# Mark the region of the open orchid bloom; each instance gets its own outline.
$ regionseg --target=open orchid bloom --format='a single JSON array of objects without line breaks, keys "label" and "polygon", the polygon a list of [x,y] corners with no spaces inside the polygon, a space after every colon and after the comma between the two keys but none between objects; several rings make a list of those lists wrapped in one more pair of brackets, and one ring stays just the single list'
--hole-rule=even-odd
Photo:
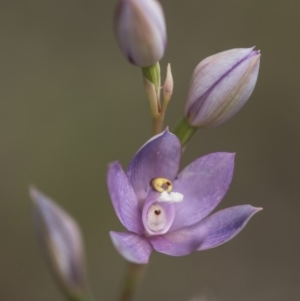
[{"label": "open orchid bloom", "polygon": [[166,130],[149,140],[136,154],[132,160],[126,172],[122,168],[118,162],[114,162],[109,165],[107,180],[110,196],[116,213],[121,222],[126,228],[128,232],[110,232],[113,243],[121,255],[129,261],[141,264],[146,264],[153,249],[159,252],[174,256],[183,256],[198,250],[204,250],[216,247],[228,241],[240,232],[254,214],[261,210],[250,205],[244,205],[228,208],[209,215],[220,202],[226,193],[232,180],[234,165],[234,154],[222,152],[209,154],[194,161],[177,175],[182,151],[180,143],[176,136]]}]

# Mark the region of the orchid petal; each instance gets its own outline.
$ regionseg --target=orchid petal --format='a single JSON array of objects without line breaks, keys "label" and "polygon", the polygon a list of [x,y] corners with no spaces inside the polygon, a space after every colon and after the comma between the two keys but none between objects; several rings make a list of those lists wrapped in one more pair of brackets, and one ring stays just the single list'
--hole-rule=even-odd
[{"label": "orchid petal", "polygon": [[130,231],[140,234],[143,232],[143,227],[141,218],[142,214],[134,191],[126,174],[123,170],[121,166],[118,162],[114,162],[109,165],[107,179],[108,188],[111,199],[116,213],[119,219],[124,226]]},{"label": "orchid petal", "polygon": [[172,181],[176,176],[179,166],[181,155],[181,146],[178,138],[167,130],[149,140],[136,154],[132,160],[127,170],[127,174],[130,181],[140,203],[146,198],[150,185],[151,178],[160,177],[166,178]]},{"label": "orchid petal", "polygon": [[174,230],[195,224],[212,212],[222,199],[226,193],[232,180],[234,165],[234,153],[221,153],[213,153],[197,159],[181,171],[173,185],[173,191],[179,192],[183,194],[185,199],[180,203],[176,204],[176,217],[170,230]]},{"label": "orchid petal", "polygon": [[127,260],[134,263],[140,264],[144,264],[148,263],[149,258],[153,249],[151,245],[147,240],[140,236],[133,233],[117,232],[111,231],[110,236],[114,245],[120,254]]},{"label": "orchid petal", "polygon": [[197,250],[197,249],[201,243],[204,236],[204,233],[192,231],[188,227],[173,232],[169,232],[162,236],[152,237],[149,239],[154,249],[159,252],[167,255],[176,256],[182,256],[187,255]]},{"label": "orchid petal", "polygon": [[260,208],[256,208],[249,205],[243,205],[224,209],[212,215],[192,226],[183,228],[166,234],[163,236],[150,238],[150,241],[156,251],[169,255],[176,256],[180,256],[187,255],[197,250],[203,250],[213,248],[222,244],[228,241],[238,234],[242,230],[253,215],[262,209]]},{"label": "orchid petal", "polygon": [[205,236],[202,241],[202,242],[198,248],[198,250],[204,250],[213,248],[218,246],[230,240],[238,234],[246,225],[252,216],[258,212],[262,210],[262,208],[257,208],[250,205],[241,205],[221,210],[201,221],[196,228],[199,228],[201,233],[204,231],[200,229],[205,229]]}]

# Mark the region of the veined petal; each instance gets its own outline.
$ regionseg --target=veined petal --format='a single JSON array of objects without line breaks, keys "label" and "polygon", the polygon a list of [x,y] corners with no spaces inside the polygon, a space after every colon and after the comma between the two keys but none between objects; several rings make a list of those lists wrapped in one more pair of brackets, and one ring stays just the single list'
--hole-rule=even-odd
[{"label": "veined petal", "polygon": [[231,207],[220,211],[206,218],[202,221],[196,227],[201,233],[205,232],[202,242],[198,248],[198,250],[204,250],[216,247],[230,240],[234,237],[245,227],[247,223],[253,215],[262,210],[262,208],[257,208],[250,205],[241,205],[239,206]]},{"label": "veined petal", "polygon": [[107,183],[110,196],[113,205],[116,213],[119,219],[126,228],[130,231],[140,234],[143,232],[142,217],[141,209],[139,206],[137,198],[129,180],[127,176],[118,162],[114,162],[109,165],[107,177]]},{"label": "veined petal", "polygon": [[158,237],[152,237],[149,239],[155,250],[168,255],[177,256],[182,256],[187,255],[197,250],[204,250],[216,247],[228,241],[238,234],[242,230],[253,215],[262,209],[260,208],[256,208],[249,205],[243,205],[224,209],[208,217],[194,225],[177,230]]},{"label": "veined petal", "polygon": [[177,137],[166,129],[163,133],[155,136],[146,143],[142,147],[136,154],[132,160],[127,170],[127,175],[140,203],[144,201],[147,195],[150,185],[151,178],[160,177],[166,178],[172,181],[176,176],[179,166],[181,155],[181,146]]},{"label": "veined petal", "polygon": [[182,256],[187,255],[197,250],[203,239],[205,233],[201,233],[202,228],[199,232],[192,231],[191,227],[187,227],[173,232],[169,232],[162,236],[156,236],[149,238],[149,240],[156,251],[169,255],[174,256]]},{"label": "veined petal", "polygon": [[171,230],[175,230],[179,228],[192,225],[198,222],[212,212],[222,199],[226,193],[228,189],[232,179],[234,167],[234,154],[232,153],[219,152],[210,154],[197,159],[180,172],[173,184],[173,191],[183,193],[184,197],[184,201],[175,205],[176,215]]},{"label": "veined petal", "polygon": [[148,263],[149,258],[153,249],[150,243],[144,238],[140,236],[133,233],[119,232],[115,232],[111,231],[110,236],[114,245],[120,254],[127,260],[134,263],[140,264],[144,264]]}]

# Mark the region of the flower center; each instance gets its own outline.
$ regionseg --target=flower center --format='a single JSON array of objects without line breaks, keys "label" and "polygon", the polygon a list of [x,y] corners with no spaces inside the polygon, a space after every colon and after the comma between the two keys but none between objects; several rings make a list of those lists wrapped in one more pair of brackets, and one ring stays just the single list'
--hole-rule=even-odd
[{"label": "flower center", "polygon": [[160,202],[164,202],[175,203],[182,202],[184,197],[181,193],[175,192],[171,192],[169,193],[165,191],[161,193],[157,201]]},{"label": "flower center", "polygon": [[161,206],[157,204],[153,204],[149,209],[147,215],[147,223],[150,230],[154,232],[158,232],[164,229],[167,223],[167,219],[166,212]]},{"label": "flower center", "polygon": [[159,192],[164,192],[164,191],[168,192],[172,191],[172,185],[171,181],[165,178],[153,178],[150,182],[150,184],[154,190],[158,191]]},{"label": "flower center", "polygon": [[180,193],[172,191],[173,186],[171,181],[165,178],[153,178],[150,183],[152,190],[150,190],[144,205],[143,212],[143,221],[146,231],[151,235],[160,235],[166,233],[170,228],[172,224],[175,217],[175,209],[173,203],[177,203],[183,201],[183,195]]},{"label": "flower center", "polygon": [[165,178],[153,178],[150,182],[150,184],[154,190],[161,193],[161,194],[157,201],[160,202],[172,202],[170,203],[177,202],[181,202],[183,199],[183,195],[180,193],[176,192],[172,192],[172,190],[173,186],[171,181]]}]

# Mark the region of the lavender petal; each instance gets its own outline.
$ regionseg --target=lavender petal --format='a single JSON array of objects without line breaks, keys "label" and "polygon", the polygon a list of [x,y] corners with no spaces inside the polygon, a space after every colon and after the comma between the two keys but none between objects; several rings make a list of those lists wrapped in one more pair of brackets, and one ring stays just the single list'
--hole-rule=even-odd
[{"label": "lavender petal", "polygon": [[198,250],[204,250],[213,248],[218,246],[230,240],[238,234],[246,225],[252,216],[258,212],[262,210],[262,208],[257,208],[250,205],[241,205],[239,206],[231,207],[220,211],[208,217],[202,221],[198,224],[197,228],[201,229],[205,229],[205,235],[202,242],[198,248]]},{"label": "lavender petal", "polygon": [[249,205],[243,205],[224,209],[214,214],[194,225],[171,232],[169,232],[163,236],[153,237],[149,239],[155,250],[168,255],[177,256],[182,256],[187,255],[197,250],[203,250],[213,248],[222,244],[228,241],[238,234],[242,230],[253,215],[262,209],[260,208],[256,208]]},{"label": "lavender petal", "polygon": [[213,153],[197,159],[181,171],[173,185],[173,191],[179,192],[184,195],[183,201],[175,205],[176,215],[171,230],[175,230],[184,227],[192,225],[198,222],[212,212],[222,199],[226,193],[232,180],[234,165],[234,153],[221,153]]},{"label": "lavender petal", "polygon": [[142,214],[134,191],[126,174],[123,170],[121,166],[118,162],[114,162],[109,165],[107,177],[107,183],[110,196],[116,213],[119,219],[124,226],[130,231],[140,234],[143,232],[143,228],[141,216]]},{"label": "lavender petal", "polygon": [[144,144],[140,150],[136,154],[132,160],[127,170],[127,174],[133,187],[139,201],[142,202],[146,198],[150,185],[151,178],[159,177],[163,177],[172,181],[176,176],[179,166],[181,155],[181,146],[178,138],[166,129],[163,133],[157,135]]},{"label": "lavender petal", "polygon": [[133,233],[119,232],[115,232],[111,231],[110,236],[114,245],[120,254],[127,260],[134,263],[140,264],[144,264],[148,263],[149,258],[153,249],[150,243],[144,238],[140,236]]},{"label": "lavender petal", "polygon": [[173,232],[169,232],[163,236],[151,237],[149,240],[156,251],[169,255],[174,256],[182,256],[187,255],[197,250],[201,243],[205,233],[201,233],[202,229],[199,231],[194,231],[191,227],[187,227]]}]

